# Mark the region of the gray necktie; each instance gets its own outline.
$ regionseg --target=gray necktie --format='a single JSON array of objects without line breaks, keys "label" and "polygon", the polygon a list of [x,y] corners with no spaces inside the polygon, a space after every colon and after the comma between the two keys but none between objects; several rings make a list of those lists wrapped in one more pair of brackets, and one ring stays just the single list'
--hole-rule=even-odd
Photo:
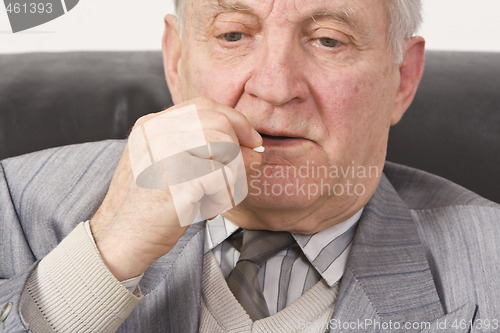
[{"label": "gray necktie", "polygon": [[257,277],[259,271],[265,262],[280,251],[288,247],[295,242],[290,233],[286,232],[257,231],[251,230],[244,230],[240,257],[236,265],[227,278],[227,284],[234,295],[253,321],[264,318],[269,316],[269,311]]}]

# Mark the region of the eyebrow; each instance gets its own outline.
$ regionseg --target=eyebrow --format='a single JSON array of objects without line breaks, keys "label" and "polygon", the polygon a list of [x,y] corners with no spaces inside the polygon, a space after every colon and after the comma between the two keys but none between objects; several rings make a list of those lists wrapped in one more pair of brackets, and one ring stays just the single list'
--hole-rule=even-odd
[{"label": "eyebrow", "polygon": [[[339,23],[350,28],[356,32],[361,33],[366,33],[366,29],[356,21],[356,11],[349,7],[336,10],[325,9],[314,12],[310,17],[311,21],[315,22],[318,20],[328,19]],[[252,8],[240,0],[218,0],[216,5],[214,1],[211,6],[224,12],[241,12],[252,13],[254,12]]]},{"label": "eyebrow", "polygon": [[240,0],[211,0],[207,1],[204,1],[202,6],[195,6],[194,13],[195,20],[193,21],[203,22],[208,19],[211,20],[215,19],[216,16],[222,13],[240,12],[247,13],[254,13],[253,9]]},{"label": "eyebrow", "polygon": [[337,22],[348,27],[349,27],[358,32],[365,32],[361,25],[360,26],[355,18],[355,11],[351,8],[345,8],[338,10],[333,11],[331,10],[322,10],[315,13],[311,15],[311,21],[315,22],[322,19],[329,19]]}]

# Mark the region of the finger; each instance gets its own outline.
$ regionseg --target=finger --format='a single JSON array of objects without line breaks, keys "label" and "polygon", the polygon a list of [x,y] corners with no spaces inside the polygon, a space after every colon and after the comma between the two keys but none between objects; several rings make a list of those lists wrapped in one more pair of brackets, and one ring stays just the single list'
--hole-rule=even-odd
[{"label": "finger", "polygon": [[201,202],[200,212],[205,219],[219,214],[228,209],[232,208],[232,203],[231,192],[229,189],[230,184],[228,183],[227,172],[230,170],[223,171],[223,169],[206,176],[204,178],[200,183],[202,184],[205,194]]},{"label": "finger", "polygon": [[[212,128],[218,128],[218,126],[225,127],[227,130],[227,125],[230,125],[237,137],[239,144],[245,146],[252,148],[260,146],[262,143],[262,137],[253,127],[245,116],[240,112],[228,106],[217,103],[207,99],[195,100],[198,108],[199,114],[201,114],[203,127],[207,126],[207,129]],[[218,116],[211,115],[211,110],[220,113]]]},{"label": "finger", "polygon": [[230,120],[232,124],[238,138],[240,145],[251,148],[253,148],[261,146],[263,142],[261,135],[256,131],[245,116],[240,112],[232,108],[224,107],[223,111]]},{"label": "finger", "polygon": [[204,132],[215,131],[209,137],[208,141],[228,141],[220,138],[216,134],[218,130],[229,135],[238,140],[232,140],[243,146],[254,148],[262,145],[262,137],[253,127],[245,116],[240,112],[230,107],[213,101],[206,98],[198,98],[193,100],[181,103],[171,107],[169,109],[156,113],[152,113],[139,118],[135,123],[134,128],[141,126],[148,121],[165,113],[171,112],[178,109],[195,104]]}]

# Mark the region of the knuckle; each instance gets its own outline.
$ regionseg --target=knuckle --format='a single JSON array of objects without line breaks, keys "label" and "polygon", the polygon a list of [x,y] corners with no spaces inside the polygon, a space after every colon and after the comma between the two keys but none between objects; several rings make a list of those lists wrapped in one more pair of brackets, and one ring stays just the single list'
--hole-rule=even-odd
[{"label": "knuckle", "polygon": [[209,110],[214,108],[215,104],[215,102],[205,97],[198,97],[193,100],[193,102],[199,111],[202,110]]},{"label": "knuckle", "polygon": [[225,114],[223,113],[217,113],[217,120],[221,127],[222,127],[227,130],[232,129],[233,127],[231,119]]},{"label": "knuckle", "polygon": [[136,120],[134,124],[133,129],[143,125],[144,123],[153,118],[158,114],[156,113],[152,113],[150,114],[144,115],[140,117]]},{"label": "knuckle", "polygon": [[232,134],[218,130],[205,130],[204,132],[208,141],[211,142],[225,142],[236,143],[235,137]]},{"label": "knuckle", "polygon": [[212,111],[214,112],[200,114],[200,119],[203,125],[209,128],[218,128],[226,132],[230,132],[233,131],[233,125],[231,120],[225,113]]}]

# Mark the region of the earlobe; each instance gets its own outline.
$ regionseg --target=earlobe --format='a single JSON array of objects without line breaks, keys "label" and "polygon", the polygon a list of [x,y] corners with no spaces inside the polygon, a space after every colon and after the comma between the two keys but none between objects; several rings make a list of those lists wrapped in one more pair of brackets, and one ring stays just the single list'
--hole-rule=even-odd
[{"label": "earlobe", "polygon": [[401,118],[412,102],[416,92],[423,73],[425,49],[425,40],[421,37],[411,37],[405,41],[404,52],[404,58],[399,68],[400,80],[399,89],[396,98],[394,109],[391,120],[391,125],[396,124]]},{"label": "earlobe", "polygon": [[168,14],[164,19],[165,25],[165,29],[162,42],[162,50],[164,70],[167,82],[174,104],[181,103],[181,83],[178,69],[181,58],[181,44],[179,32],[179,26],[177,18],[173,15]]}]

